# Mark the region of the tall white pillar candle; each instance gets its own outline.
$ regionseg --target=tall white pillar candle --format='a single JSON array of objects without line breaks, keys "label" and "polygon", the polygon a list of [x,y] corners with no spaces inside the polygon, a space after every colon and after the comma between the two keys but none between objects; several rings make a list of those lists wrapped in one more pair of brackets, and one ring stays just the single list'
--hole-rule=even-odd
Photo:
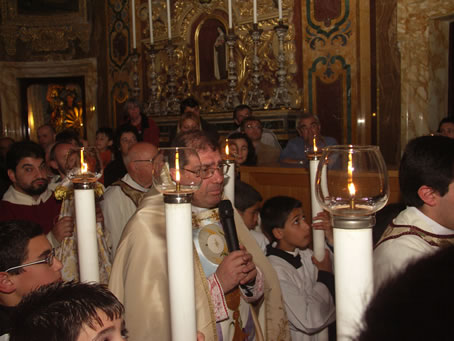
[{"label": "tall white pillar candle", "polygon": [[166,0],[167,7],[167,11],[168,27],[168,38],[170,41],[172,37],[171,28],[171,17],[170,4],[170,0]]},{"label": "tall white pillar candle", "polygon": [[77,237],[80,278],[81,282],[99,282],[98,246],[97,243],[95,205],[95,195],[93,189],[75,189],[74,191]]},{"label": "tall white pillar candle", "polygon": [[150,44],[153,45],[154,43],[153,29],[152,16],[152,0],[148,0],[148,10],[149,22],[150,40]]},{"label": "tall white pillar candle", "polygon": [[235,163],[232,161],[226,161],[226,163],[230,165],[230,166],[225,178],[224,191],[225,196],[231,201],[233,207],[234,205],[235,207],[234,199],[235,201]]},{"label": "tall white pillar candle", "polygon": [[253,23],[256,24],[257,24],[257,0],[253,0]]},{"label": "tall white pillar candle", "polygon": [[337,228],[335,223],[334,228],[334,245],[335,249],[334,256],[335,282],[336,304],[336,315],[337,337],[337,341],[349,341],[355,338],[358,331],[363,313],[369,301],[373,291],[372,234],[372,228],[358,229],[357,230]]},{"label": "tall white pillar candle", "polygon": [[131,0],[131,4],[132,22],[132,27],[133,45],[133,49],[136,49],[136,28],[135,11],[135,0]]},{"label": "tall white pillar candle", "polygon": [[196,319],[195,300],[194,277],[192,229],[191,203],[181,203],[177,204],[165,203],[166,227],[167,251],[169,282],[169,292],[171,316],[171,322],[172,340],[196,340]]},{"label": "tall white pillar candle", "polygon": [[229,29],[232,29],[233,27],[232,10],[232,0],[228,0],[228,21]]},{"label": "tall white pillar candle", "polygon": [[278,7],[279,21],[282,21],[283,17],[282,8],[282,0],[278,0]]},{"label": "tall white pillar candle", "polygon": [[[323,211],[321,207],[316,198],[316,174],[319,163],[319,159],[309,160],[310,183],[311,199],[312,218],[312,222],[314,222],[314,218],[318,213]],[[319,230],[313,229],[313,249],[315,258],[319,261],[322,261],[325,255],[325,234],[323,230]]]}]

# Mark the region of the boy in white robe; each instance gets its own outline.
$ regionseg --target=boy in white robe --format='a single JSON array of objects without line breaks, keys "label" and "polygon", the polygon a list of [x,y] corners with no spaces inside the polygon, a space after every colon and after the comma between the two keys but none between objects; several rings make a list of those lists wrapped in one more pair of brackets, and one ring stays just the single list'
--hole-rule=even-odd
[{"label": "boy in white robe", "polygon": [[[327,339],[327,332],[322,330],[334,321],[335,317],[334,294],[334,278],[332,268],[332,254],[327,248],[324,259],[319,263],[313,255],[313,251],[307,248],[311,241],[311,227],[305,222],[301,202],[293,198],[280,196],[267,200],[262,207],[261,213],[262,229],[274,243],[267,246],[267,256],[277,273],[279,278],[290,326],[292,341],[318,341]],[[325,229],[328,241],[332,241],[332,228],[326,214],[322,214],[318,217],[323,221],[314,223],[313,227]]]}]

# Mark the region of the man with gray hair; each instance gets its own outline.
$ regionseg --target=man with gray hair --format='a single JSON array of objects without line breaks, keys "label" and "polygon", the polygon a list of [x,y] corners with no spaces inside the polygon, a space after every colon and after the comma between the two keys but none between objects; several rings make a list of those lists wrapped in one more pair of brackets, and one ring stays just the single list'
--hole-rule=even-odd
[{"label": "man with gray hair", "polygon": [[135,212],[142,198],[152,187],[152,161],[157,153],[157,149],[153,144],[145,142],[139,142],[132,146],[124,158],[124,162],[128,173],[121,179],[109,186],[104,195],[104,199],[101,203],[106,228],[110,231],[112,242],[112,256],[114,256],[124,228],[131,217]]},{"label": "man with gray hair", "polygon": [[[200,188],[193,194],[192,209],[193,241],[197,251],[193,256],[197,330],[203,333],[207,340],[246,340],[245,333],[252,339],[257,335],[257,339],[276,340],[286,340],[290,339],[279,283],[275,272],[237,214],[235,220],[239,240],[242,245],[241,249],[227,254],[227,246],[220,226],[218,206],[223,197],[224,175],[227,169],[222,159],[218,144],[208,132],[192,131],[178,135],[173,145],[194,148],[199,154],[201,166],[195,175],[201,178]],[[155,340],[171,340],[170,322],[169,279],[167,271],[167,250],[165,210],[162,195],[149,193],[145,195],[136,212],[127,223],[118,247],[109,284],[111,290],[125,306],[126,313],[125,318],[130,334],[130,341]],[[247,290],[243,289],[240,284],[246,286]]]},{"label": "man with gray hair", "polygon": [[314,136],[320,137],[324,147],[337,144],[337,141],[331,137],[321,135],[321,127],[319,119],[315,114],[307,113],[303,113],[296,119],[296,126],[299,136],[296,137],[288,141],[287,145],[280,155],[280,161],[286,163],[296,163],[302,165],[307,168],[309,165],[305,152],[306,148],[312,144]]}]

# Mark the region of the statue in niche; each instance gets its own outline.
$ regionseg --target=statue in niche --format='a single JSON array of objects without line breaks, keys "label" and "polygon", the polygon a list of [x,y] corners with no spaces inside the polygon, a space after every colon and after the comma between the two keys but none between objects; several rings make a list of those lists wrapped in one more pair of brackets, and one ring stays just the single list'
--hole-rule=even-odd
[{"label": "statue in niche", "polygon": [[221,27],[217,27],[218,34],[219,34],[215,41],[213,50],[214,56],[214,75],[217,80],[227,79],[227,57],[226,40],[225,33]]},{"label": "statue in niche", "polygon": [[210,82],[223,80],[227,80],[227,67],[228,61],[226,43],[226,29],[225,24],[216,18],[209,18],[200,25],[197,38],[198,46],[198,69],[200,82]]}]

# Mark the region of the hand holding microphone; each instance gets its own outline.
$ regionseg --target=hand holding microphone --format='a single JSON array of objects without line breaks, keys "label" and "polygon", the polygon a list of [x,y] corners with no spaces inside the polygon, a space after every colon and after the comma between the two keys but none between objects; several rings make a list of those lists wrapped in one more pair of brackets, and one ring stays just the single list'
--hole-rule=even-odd
[{"label": "hand holding microphone", "polygon": [[[224,234],[230,254],[224,260],[231,262],[228,269],[232,276],[231,279],[234,279],[238,276],[240,276],[244,273],[248,274],[254,271],[252,280],[248,280],[247,283],[255,280],[256,271],[255,266],[252,261],[252,256],[249,254],[244,255],[232,254],[234,251],[241,250],[239,244],[234,219],[232,203],[228,200],[222,200],[219,205],[219,211],[222,227],[223,225]],[[246,296],[252,296],[252,293],[246,285],[242,284],[241,287],[245,292]],[[237,282],[243,282],[243,278]],[[228,257],[232,259],[227,260]],[[237,272],[241,269],[240,273]],[[220,266],[221,268],[222,262]]]}]

